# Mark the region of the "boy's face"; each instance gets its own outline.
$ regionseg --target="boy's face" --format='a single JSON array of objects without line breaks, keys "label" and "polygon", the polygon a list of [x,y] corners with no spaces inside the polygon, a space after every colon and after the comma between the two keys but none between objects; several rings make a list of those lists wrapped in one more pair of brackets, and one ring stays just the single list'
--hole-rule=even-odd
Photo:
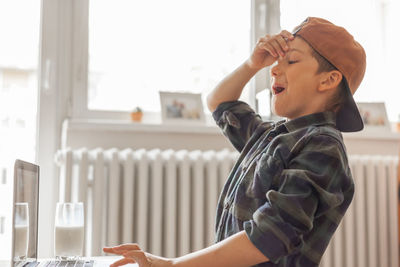
[{"label": "boy's face", "polygon": [[311,54],[312,49],[305,41],[297,37],[292,41],[288,42],[289,49],[286,53],[284,57],[280,57],[274,66],[270,69],[272,80],[272,110],[276,115],[290,119],[322,111],[321,108],[323,106],[317,90],[320,80],[320,76],[317,72],[319,66],[317,61]]}]

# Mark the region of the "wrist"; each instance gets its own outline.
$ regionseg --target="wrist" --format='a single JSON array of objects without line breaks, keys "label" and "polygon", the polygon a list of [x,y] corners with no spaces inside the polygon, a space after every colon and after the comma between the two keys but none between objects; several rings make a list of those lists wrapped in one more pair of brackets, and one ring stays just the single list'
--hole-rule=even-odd
[{"label": "wrist", "polygon": [[262,67],[256,66],[256,65],[252,63],[251,59],[250,58],[246,60],[243,64],[243,66],[247,68],[248,70],[253,72],[256,73],[261,69],[264,67]]}]

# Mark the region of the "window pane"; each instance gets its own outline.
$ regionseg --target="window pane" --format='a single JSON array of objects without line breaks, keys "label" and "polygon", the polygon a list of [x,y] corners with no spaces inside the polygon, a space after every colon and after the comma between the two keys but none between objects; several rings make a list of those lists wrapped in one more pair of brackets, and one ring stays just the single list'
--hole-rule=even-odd
[{"label": "window pane", "polygon": [[0,171],[0,244],[0,259],[11,258],[11,220],[13,173],[13,161],[17,158],[29,161],[35,161],[36,131],[37,103],[37,73],[39,42],[40,8],[40,0],[1,0],[0,5],[0,32],[1,36],[0,49]]},{"label": "window pane", "polygon": [[124,0],[96,0],[89,3],[89,79],[88,108],[104,110],[129,110],[138,105],[146,111],[160,111],[158,91],[185,91],[203,94],[203,100],[221,79],[239,65],[249,56],[250,44],[250,1],[236,0],[169,0],[138,1]]},{"label": "window pane", "polygon": [[2,138],[0,138],[0,162],[5,162],[7,159],[19,157],[31,161],[35,160],[36,121],[37,109],[37,72],[39,45],[40,5],[40,0],[4,0],[0,2],[0,32],[3,40],[0,44],[0,129]]},{"label": "window pane", "polygon": [[300,1],[292,0],[281,0],[281,25],[283,29],[291,30],[309,16],[313,16],[325,18],[338,25],[345,27],[365,49],[367,57],[367,67],[364,80],[355,94],[355,100],[361,102],[385,102],[388,113],[389,120],[395,121],[400,113],[400,106],[398,102],[400,98],[400,90],[396,88],[397,84],[395,70],[399,68],[395,64],[399,59],[399,52],[391,53],[394,49],[394,45],[399,44],[398,26],[400,22],[397,12],[399,7],[398,1],[362,0],[338,0],[329,4],[325,1],[315,0],[304,0]]}]

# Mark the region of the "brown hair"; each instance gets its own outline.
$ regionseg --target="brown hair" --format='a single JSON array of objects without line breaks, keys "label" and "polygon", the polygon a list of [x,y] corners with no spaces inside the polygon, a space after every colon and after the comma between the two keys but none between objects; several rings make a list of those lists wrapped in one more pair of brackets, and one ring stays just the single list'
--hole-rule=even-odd
[{"label": "brown hair", "polygon": [[[342,75],[342,79],[335,93],[331,99],[327,102],[326,109],[328,110],[335,111],[339,110],[340,106],[341,106],[345,99],[345,92],[346,88],[344,75],[343,77]],[[313,57],[317,60],[319,66],[317,72],[317,74],[324,72],[328,72],[334,70],[338,70],[334,65],[329,62],[326,58],[319,54],[316,50],[311,47],[311,53]]]},{"label": "brown hair", "polygon": [[[338,111],[340,107],[346,98],[345,93],[346,88],[345,79],[342,75],[342,79],[335,93],[331,99],[328,102],[326,106],[326,110],[334,111]],[[324,72],[328,72],[334,70],[339,70],[324,57],[320,54],[310,45],[309,45],[311,49],[311,54],[317,61],[319,66],[317,72],[317,74]],[[299,35],[295,35],[305,41],[308,45],[308,42],[303,38]]]}]

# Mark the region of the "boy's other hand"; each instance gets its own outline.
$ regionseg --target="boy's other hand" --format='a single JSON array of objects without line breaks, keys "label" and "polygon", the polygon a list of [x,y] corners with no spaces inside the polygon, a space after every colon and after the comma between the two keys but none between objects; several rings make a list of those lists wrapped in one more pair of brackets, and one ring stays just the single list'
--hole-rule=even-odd
[{"label": "boy's other hand", "polygon": [[168,267],[172,266],[172,260],[167,258],[159,257],[143,251],[140,248],[137,244],[124,244],[119,246],[109,247],[104,247],[103,250],[105,252],[123,256],[123,258],[117,261],[110,265],[110,267],[116,267],[124,265],[131,263],[137,263],[141,267]]},{"label": "boy's other hand", "polygon": [[250,57],[247,62],[250,67],[254,69],[260,69],[271,65],[280,57],[284,57],[286,53],[289,49],[288,42],[293,40],[294,36],[289,32],[284,30],[277,34],[272,36],[268,35],[260,38],[259,39]]}]

